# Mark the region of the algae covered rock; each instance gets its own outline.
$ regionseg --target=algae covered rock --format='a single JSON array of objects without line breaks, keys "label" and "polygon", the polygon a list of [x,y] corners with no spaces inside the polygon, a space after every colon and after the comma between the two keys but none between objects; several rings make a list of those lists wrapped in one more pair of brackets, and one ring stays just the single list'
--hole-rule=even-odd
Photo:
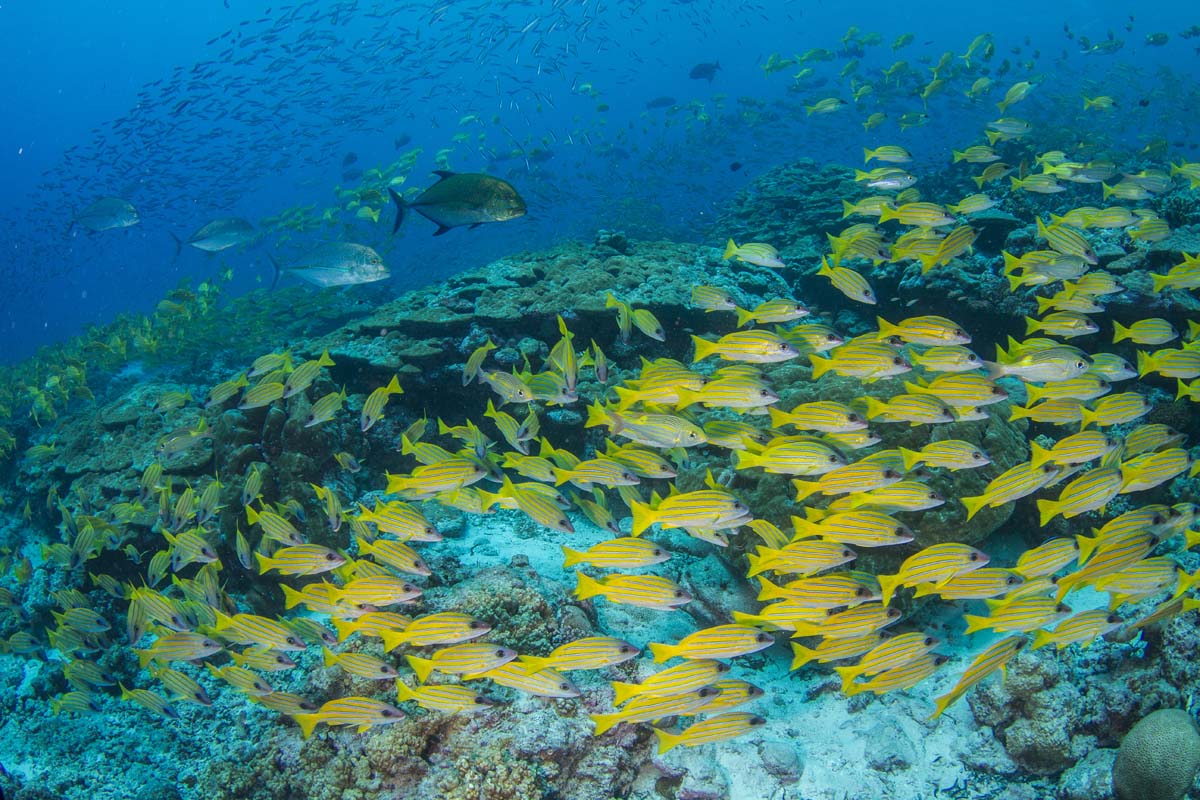
[{"label": "algae covered rock", "polygon": [[1190,714],[1180,709],[1161,709],[1150,714],[1135,725],[1122,740],[1113,769],[1113,784],[1117,800],[1180,800],[1193,785],[1197,771],[1200,767],[1200,732]]}]

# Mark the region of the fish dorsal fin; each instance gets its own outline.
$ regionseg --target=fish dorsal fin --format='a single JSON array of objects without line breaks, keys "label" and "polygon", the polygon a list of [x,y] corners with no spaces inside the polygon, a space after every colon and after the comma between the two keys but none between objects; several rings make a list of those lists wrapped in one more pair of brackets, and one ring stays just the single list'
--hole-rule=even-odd
[{"label": "fish dorsal fin", "polygon": [[440,236],[446,233],[452,229],[448,226],[442,225],[439,224],[438,229],[434,232],[433,236]]},{"label": "fish dorsal fin", "polygon": [[437,175],[440,179],[445,180],[457,174],[448,170],[434,170],[433,174]]}]

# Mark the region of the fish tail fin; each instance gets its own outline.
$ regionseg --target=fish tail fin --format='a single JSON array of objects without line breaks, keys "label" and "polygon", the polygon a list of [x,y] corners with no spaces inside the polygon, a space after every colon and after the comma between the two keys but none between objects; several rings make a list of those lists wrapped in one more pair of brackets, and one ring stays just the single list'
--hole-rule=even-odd
[{"label": "fish tail fin", "polygon": [[1140,349],[1137,353],[1137,368],[1139,378],[1143,377],[1150,372],[1154,370],[1155,366],[1153,358]]},{"label": "fish tail fin", "polygon": [[281,588],[284,594],[285,602],[285,609],[290,609],[295,607],[304,601],[304,596],[299,592],[284,584],[281,584]]},{"label": "fish tail fin", "polygon": [[842,691],[848,697],[856,695],[864,691],[864,684],[851,681],[850,683],[843,682]]},{"label": "fish tail fin", "polygon": [[752,453],[748,451],[738,450],[733,453],[735,461],[734,470],[744,470],[762,465],[762,458],[760,454]]},{"label": "fish tail fin", "polygon": [[300,727],[305,740],[311,736],[316,726],[320,720],[320,715],[317,713],[304,713],[294,715],[293,718]]},{"label": "fish tail fin", "polygon": [[397,208],[396,216],[393,225],[392,233],[395,234],[399,229],[403,221],[405,211],[407,207],[406,201],[393,189],[389,187],[388,192]]},{"label": "fish tail fin", "polygon": [[1038,315],[1044,315],[1046,311],[1052,307],[1055,302],[1054,299],[1039,296],[1035,298],[1037,305],[1037,311]]},{"label": "fish tail fin", "polygon": [[853,665],[834,668],[841,678],[842,684],[842,689],[843,693],[848,693],[854,683],[855,678],[859,675],[859,667]]},{"label": "fish tail fin", "polygon": [[1102,183],[1102,191],[1103,199],[1106,200],[1114,193],[1113,187],[1103,182]]},{"label": "fish tail fin", "polygon": [[965,633],[970,634],[987,628],[990,622],[989,618],[984,616],[965,614],[964,619],[967,623]]},{"label": "fish tail fin", "polygon": [[969,520],[984,507],[987,502],[987,498],[984,494],[977,496],[968,496],[960,498],[960,500],[966,509],[967,512],[966,519]]},{"label": "fish tail fin", "polygon": [[884,574],[878,576],[881,589],[881,601],[882,605],[887,606],[896,589],[899,585],[900,575],[888,575]]},{"label": "fish tail fin", "polygon": [[618,712],[608,714],[594,714],[588,715],[595,725],[594,736],[599,736],[606,732],[621,721],[621,716]]},{"label": "fish tail fin", "polygon": [[543,657],[528,656],[522,655],[519,659],[521,665],[524,669],[526,675],[533,675],[552,666],[553,662],[551,658]]},{"label": "fish tail fin", "polygon": [[779,598],[785,596],[783,590],[778,586],[766,578],[760,577],[759,579],[761,587],[757,599],[761,601]]},{"label": "fish tail fin", "polygon": [[581,600],[585,600],[602,594],[603,585],[594,579],[584,573],[576,571],[577,583],[574,592],[577,598]]},{"label": "fish tail fin", "polygon": [[717,348],[715,344],[696,335],[691,335],[695,348],[693,363],[700,361],[715,353]]},{"label": "fish tail fin", "polygon": [[564,557],[563,568],[568,569],[582,562],[585,557],[583,553],[572,549],[566,546],[561,547]]},{"label": "fish tail fin", "polygon": [[863,147],[864,163],[869,162],[874,156],[873,151],[866,147]]},{"label": "fish tail fin", "polygon": [[416,694],[413,689],[401,680],[397,679],[396,682],[397,697],[398,701],[408,701],[416,699]]},{"label": "fish tail fin", "polygon": [[381,638],[384,646],[385,652],[390,652],[408,641],[408,636],[404,631],[388,630],[381,631]]},{"label": "fish tail fin", "polygon": [[817,657],[816,651],[808,647],[794,643],[792,643],[793,657],[789,669],[794,671],[816,659]]},{"label": "fish tail fin", "polygon": [[673,657],[678,654],[679,648],[675,645],[671,645],[652,642],[647,644],[653,655],[654,663],[661,663],[669,660]]},{"label": "fish tail fin", "polygon": [[869,396],[865,398],[867,410],[866,415],[868,419],[874,419],[888,412],[888,405],[875,398]]},{"label": "fish tail fin", "polygon": [[1010,408],[1009,422],[1021,419],[1028,418],[1032,416],[1030,408],[1019,406],[1014,406]]},{"label": "fish tail fin", "polygon": [[843,212],[842,219],[846,219],[856,213],[856,206],[843,199],[842,204]]},{"label": "fish tail fin", "polygon": [[802,502],[819,488],[819,482],[815,481],[807,481],[793,478],[792,483],[797,492],[796,501],[798,503]]},{"label": "fish tail fin", "polygon": [[610,685],[614,692],[613,705],[619,706],[634,696],[641,693],[643,688],[640,684],[629,683],[627,682],[613,681]]},{"label": "fish tail fin", "polygon": [[1042,630],[1038,630],[1034,632],[1034,637],[1032,641],[1031,650],[1035,650],[1050,644],[1054,641],[1054,637],[1050,632]]},{"label": "fish tail fin", "polygon": [[754,320],[754,316],[753,312],[739,307],[735,307],[735,311],[737,316],[737,327],[741,327]]},{"label": "fish tail fin", "polygon": [[416,673],[419,682],[425,683],[429,677],[434,667],[434,662],[430,659],[421,658],[410,654],[405,657]]},{"label": "fish tail fin", "polygon": [[1089,537],[1077,534],[1075,538],[1079,549],[1078,560],[1079,564],[1084,564],[1098,545],[1101,537],[1097,534],[1096,536]]},{"label": "fish tail fin", "polygon": [[1086,408],[1081,409],[1081,431],[1088,428],[1098,417],[1097,413],[1094,410]]},{"label": "fish tail fin", "polygon": [[814,380],[820,377],[828,371],[832,365],[832,359],[822,357],[814,353],[809,355],[810,362],[812,370],[812,377]]},{"label": "fish tail fin", "polygon": [[275,289],[282,275],[282,268],[273,254],[268,254],[268,258],[273,268],[273,274],[271,286],[271,290]]},{"label": "fish tail fin", "polygon": [[172,231],[168,231],[173,241],[175,249],[174,251],[173,260],[177,260],[181,253],[183,243],[178,236],[175,235]]},{"label": "fish tail fin", "polygon": [[1166,275],[1155,274],[1151,274],[1152,286],[1154,292],[1157,293],[1161,292],[1167,283],[1168,279]]},{"label": "fish tail fin", "polygon": [[322,660],[323,666],[327,668],[335,666],[338,664],[339,660],[338,656],[327,647],[322,646]]},{"label": "fish tail fin", "polygon": [[[275,561],[259,552],[255,550],[254,555],[259,567],[259,573],[260,575],[264,574],[275,566]],[[283,586],[285,590],[291,587]]]},{"label": "fish tail fin", "polygon": [[1023,318],[1026,324],[1026,336],[1030,336],[1039,330],[1040,325],[1039,321],[1031,317],[1027,316]]},{"label": "fish tail fin", "polygon": [[1131,334],[1130,328],[1122,325],[1117,321],[1114,320],[1113,325],[1114,329],[1113,342],[1114,344],[1128,338],[1130,338]]},{"label": "fish tail fin", "polygon": [[724,260],[729,260],[736,254],[737,246],[732,238],[728,239],[728,240],[724,250],[723,257]]},{"label": "fish tail fin", "polygon": [[631,506],[632,520],[631,535],[637,536],[650,527],[654,522],[654,518],[653,509],[647,504],[641,503],[634,501]]},{"label": "fish tail fin", "polygon": [[139,649],[133,651],[136,653],[139,663],[140,669],[145,669],[154,658],[154,652],[148,649]]},{"label": "fish tail fin", "polygon": [[899,448],[905,472],[910,472],[920,461],[922,457],[921,453],[901,447]]},{"label": "fish tail fin", "polygon": [[879,223],[894,219],[898,219],[900,215],[898,210],[893,206],[884,204],[880,208]]},{"label": "fish tail fin", "polygon": [[1039,467],[1051,458],[1051,451],[1041,446],[1035,441],[1030,441],[1031,452],[1030,461],[1031,467],[1035,469]]},{"label": "fish tail fin", "polygon": [[1018,276],[1014,274],[1007,274],[1007,278],[1010,288],[1010,292],[1016,292],[1023,284],[1023,280],[1024,276]]},{"label": "fish tail fin", "polygon": [[1037,501],[1037,506],[1039,513],[1039,524],[1043,527],[1059,513],[1059,506],[1057,502],[1045,499],[1041,499]]},{"label": "fish tail fin", "polygon": [[929,721],[935,720],[942,715],[945,711],[958,697],[953,693],[947,694],[935,699],[935,710],[928,718]]},{"label": "fish tail fin", "polygon": [[656,728],[652,728],[658,740],[658,744],[657,751],[658,755],[663,755],[680,744],[683,739],[682,734],[675,734]]}]

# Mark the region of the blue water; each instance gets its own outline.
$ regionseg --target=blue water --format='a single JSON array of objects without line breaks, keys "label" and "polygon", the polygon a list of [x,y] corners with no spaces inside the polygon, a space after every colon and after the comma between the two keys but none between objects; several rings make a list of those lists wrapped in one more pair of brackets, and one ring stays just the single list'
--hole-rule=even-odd
[{"label": "blue water", "polygon": [[[1179,155],[1194,154],[1197,47],[1176,35],[1190,24],[1185,4],[1069,3],[1014,2],[1001,10],[909,2],[900,16],[894,3],[675,2],[434,3],[251,3],[231,2],[128,3],[6,4],[0,7],[0,96],[8,112],[0,137],[2,358],[11,361],[125,311],[147,311],[182,279],[203,280],[224,265],[234,267],[234,293],[263,286],[278,239],[269,233],[255,247],[214,257],[189,249],[174,261],[171,233],[183,237],[216,216],[242,216],[255,222],[295,205],[334,206],[347,154],[356,154],[355,170],[385,165],[412,148],[423,148],[405,186],[428,186],[436,152],[447,147],[452,170],[493,172],[512,181],[529,201],[530,213],[518,222],[434,238],[425,220],[410,221],[396,238],[390,235],[390,206],[377,225],[340,213],[338,226],[310,234],[292,247],[340,237],[373,245],[391,266],[393,293],[519,250],[536,249],[612,226],[643,237],[721,241],[709,225],[715,210],[762,170],[799,157],[856,164],[862,144],[903,143],[924,171],[947,162],[949,148],[970,144],[1007,86],[1020,79],[1042,80],[1018,116],[1053,125],[1087,93],[1116,97],[1118,111],[1086,118],[1098,137],[1132,146],[1167,132]],[[944,50],[959,53],[981,32],[993,33],[996,53],[986,71],[1012,63],[985,101],[969,104],[960,78],[929,101],[930,124],[900,134],[894,118],[922,106],[912,94],[881,95],[832,116],[806,118],[800,104],[850,93],[841,71],[850,57],[859,57],[858,75],[874,82],[895,59],[906,59],[923,77]],[[836,50],[850,25],[881,34],[882,43],[820,63],[802,91],[788,92],[796,66],[766,77],[760,68],[772,52],[788,57],[818,46]],[[124,196],[140,210],[141,225],[99,234],[67,230],[73,214],[99,195]],[[1088,56],[1064,32],[1064,27],[1099,42],[1111,32],[1126,45],[1114,55]],[[715,61],[722,66],[711,83],[687,77],[693,64]],[[877,109],[893,119],[866,134],[860,122]],[[662,95],[676,99],[679,109],[646,110],[645,103]],[[1144,45],[1146,33],[1170,33],[1165,47]],[[896,54],[890,43],[905,31],[916,39]],[[527,154],[501,161],[494,157],[515,149]],[[741,114],[743,99],[764,114]]]}]

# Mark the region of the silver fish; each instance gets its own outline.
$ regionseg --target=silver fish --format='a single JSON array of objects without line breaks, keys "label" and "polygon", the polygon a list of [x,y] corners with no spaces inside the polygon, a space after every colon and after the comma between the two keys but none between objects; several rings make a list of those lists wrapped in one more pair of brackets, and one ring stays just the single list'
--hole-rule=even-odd
[{"label": "silver fish", "polygon": [[115,197],[101,197],[82,210],[72,219],[71,227],[76,225],[95,232],[100,232],[108,230],[129,227],[136,224],[140,221],[138,213],[132,204],[123,199]]},{"label": "silver fish", "polygon": [[389,188],[389,192],[397,207],[397,214],[393,228],[393,234],[400,228],[406,209],[411,208],[440,226],[433,235],[439,236],[453,228],[466,225],[473,227],[484,223],[506,221],[523,216],[526,212],[525,202],[512,185],[503,180],[479,173],[456,173],[438,170],[434,172],[441,179],[410,202],[406,201],[396,192]]},{"label": "silver fish", "polygon": [[182,246],[186,244],[208,252],[217,252],[252,241],[257,234],[252,224],[241,218],[218,218],[201,227],[187,239],[182,241],[171,232],[176,245],[176,256],[178,256]]},{"label": "silver fish", "polygon": [[319,287],[347,286],[383,280],[390,277],[390,273],[381,256],[373,249],[364,245],[352,243],[336,242],[322,245],[311,251],[299,262],[287,267],[281,267],[272,259],[276,271],[273,286],[277,283],[282,273],[287,272]]}]

